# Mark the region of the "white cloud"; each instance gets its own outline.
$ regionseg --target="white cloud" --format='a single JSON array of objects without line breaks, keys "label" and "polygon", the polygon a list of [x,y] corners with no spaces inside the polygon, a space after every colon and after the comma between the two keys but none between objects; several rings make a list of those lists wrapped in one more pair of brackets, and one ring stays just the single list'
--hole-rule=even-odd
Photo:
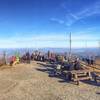
[{"label": "white cloud", "polygon": [[64,10],[67,10],[67,14],[65,15],[65,19],[63,20],[56,18],[51,18],[51,20],[60,23],[58,24],[63,24],[69,27],[70,26],[76,22],[80,20],[81,20],[82,23],[85,23],[83,19],[87,17],[92,16],[96,14],[100,14],[100,1],[99,1],[95,3],[90,5],[91,6],[86,7],[86,6],[80,11],[72,13],[73,12],[69,11],[69,9],[65,7],[67,6],[66,3],[62,3],[61,6],[62,8],[63,6]]},{"label": "white cloud", "polygon": [[92,16],[96,14],[100,14],[100,2],[96,2],[96,3],[88,7],[86,7],[82,10],[81,11],[74,14],[69,14],[69,17],[74,17],[72,19],[72,23],[69,25],[71,25],[75,22],[79,20],[81,20],[87,17]]},{"label": "white cloud", "polygon": [[63,20],[56,18],[52,18],[49,20],[56,22],[60,24],[64,24],[64,20]]}]

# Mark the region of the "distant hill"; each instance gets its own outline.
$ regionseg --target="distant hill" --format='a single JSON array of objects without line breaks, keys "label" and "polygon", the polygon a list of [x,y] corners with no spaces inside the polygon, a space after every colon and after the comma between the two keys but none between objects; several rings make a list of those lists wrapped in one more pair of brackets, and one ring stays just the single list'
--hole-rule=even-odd
[{"label": "distant hill", "polygon": [[[12,55],[16,53],[14,52],[20,52],[18,53],[23,54],[28,51],[31,53],[36,50],[38,50],[42,52],[47,52],[48,50],[54,52],[58,53],[62,53],[69,52],[69,48],[37,48],[39,49],[33,48],[10,48],[4,49],[6,48],[0,48],[0,54],[4,53],[3,52],[3,50],[4,52],[5,50],[8,55]],[[80,54],[81,53],[82,54],[90,52],[91,54],[91,52],[97,54],[95,55],[99,55],[100,53],[100,49],[98,48],[73,48],[72,51],[72,53],[76,53]]]}]

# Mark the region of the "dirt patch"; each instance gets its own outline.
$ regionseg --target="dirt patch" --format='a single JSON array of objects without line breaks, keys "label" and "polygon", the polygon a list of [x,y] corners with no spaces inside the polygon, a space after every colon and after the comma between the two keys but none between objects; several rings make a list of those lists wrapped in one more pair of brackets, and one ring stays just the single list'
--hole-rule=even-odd
[{"label": "dirt patch", "polygon": [[11,91],[19,84],[17,82],[9,80],[0,80],[0,93],[6,93]]},{"label": "dirt patch", "polygon": [[[41,65],[37,64],[39,62],[31,62],[31,64],[19,64],[12,67],[14,68],[4,68],[2,71],[0,68],[0,100],[99,100],[100,98],[100,94],[99,96],[100,91],[100,87],[95,84],[92,84],[84,82],[80,82],[80,85],[78,86],[74,84],[67,82],[62,79],[58,77],[49,77],[49,73],[45,70],[48,70],[48,67],[46,66]],[[38,70],[36,69],[45,69],[44,71]]]}]

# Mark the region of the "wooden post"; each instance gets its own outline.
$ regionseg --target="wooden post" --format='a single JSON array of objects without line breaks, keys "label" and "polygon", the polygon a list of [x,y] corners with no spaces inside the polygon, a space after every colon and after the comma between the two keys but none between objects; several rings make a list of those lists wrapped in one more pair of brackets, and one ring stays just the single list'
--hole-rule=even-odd
[{"label": "wooden post", "polygon": [[3,64],[6,65],[6,52],[4,50],[3,55]]}]

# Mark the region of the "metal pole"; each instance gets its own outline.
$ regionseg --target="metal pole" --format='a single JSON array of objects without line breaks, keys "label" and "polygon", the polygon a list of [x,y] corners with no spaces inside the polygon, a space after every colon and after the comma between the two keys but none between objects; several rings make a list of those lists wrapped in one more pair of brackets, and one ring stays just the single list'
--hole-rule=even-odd
[{"label": "metal pole", "polygon": [[70,32],[69,40],[70,44],[70,48],[69,55],[71,58],[71,50],[72,52],[71,48],[72,50],[71,46],[72,46],[71,34]]}]

